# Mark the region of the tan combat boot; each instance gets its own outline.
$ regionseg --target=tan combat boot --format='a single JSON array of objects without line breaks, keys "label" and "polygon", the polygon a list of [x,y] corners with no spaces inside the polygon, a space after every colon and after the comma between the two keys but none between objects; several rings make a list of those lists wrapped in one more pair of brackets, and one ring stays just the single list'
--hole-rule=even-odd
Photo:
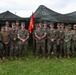
[{"label": "tan combat boot", "polygon": [[50,59],[50,55],[49,54],[47,59]]},{"label": "tan combat boot", "polygon": [[26,58],[27,62],[29,60],[27,56]]},{"label": "tan combat boot", "polygon": [[67,58],[70,59],[70,55],[68,53]]},{"label": "tan combat boot", "polygon": [[64,58],[66,58],[66,55],[64,55]]},{"label": "tan combat boot", "polygon": [[43,59],[45,59],[45,56],[43,56]]},{"label": "tan combat boot", "polygon": [[5,57],[2,57],[3,60],[5,60]]},{"label": "tan combat boot", "polygon": [[60,60],[62,58],[60,54],[59,56]]},{"label": "tan combat boot", "polygon": [[58,59],[57,56],[54,56],[55,59]]}]

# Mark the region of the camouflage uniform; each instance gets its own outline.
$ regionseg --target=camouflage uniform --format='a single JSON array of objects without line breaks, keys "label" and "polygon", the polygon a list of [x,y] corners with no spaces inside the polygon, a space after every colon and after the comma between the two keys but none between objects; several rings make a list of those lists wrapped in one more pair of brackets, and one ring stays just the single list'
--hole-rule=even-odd
[{"label": "camouflage uniform", "polygon": [[[45,46],[46,54],[48,50],[47,49],[47,36],[46,34],[45,41]],[[45,32],[47,33],[49,29],[48,27],[43,27]]]},{"label": "camouflage uniform", "polygon": [[63,41],[64,37],[64,23],[61,23],[61,24],[60,28],[61,26],[60,30],[62,34],[60,44],[60,50],[63,52],[61,53],[63,57],[64,53],[64,39]]},{"label": "camouflage uniform", "polygon": [[11,43],[10,52],[10,56],[12,57],[16,57],[18,54],[18,48],[17,35],[17,30],[15,29],[13,30],[12,28],[10,31],[10,36],[11,40],[10,38],[11,42],[10,45]]},{"label": "camouflage uniform", "polygon": [[61,51],[60,50],[60,38],[61,34],[60,27],[60,23],[57,23],[57,27],[56,31],[58,36],[56,40],[57,44],[57,53],[60,58],[61,58],[60,55]]},{"label": "camouflage uniform", "polygon": [[34,30],[33,31],[32,35],[33,37],[33,52],[35,55],[36,47],[36,42],[35,33],[38,28],[38,25],[36,25]]},{"label": "camouflage uniform", "polygon": [[[22,57],[24,54],[27,58],[28,54],[28,49],[27,51],[28,45],[28,39],[24,42],[22,42],[19,38],[19,57]],[[22,30],[22,29],[18,31],[18,37],[23,38],[21,39],[26,39],[29,35],[28,31],[26,29]]]},{"label": "camouflage uniform", "polygon": [[72,40],[72,52],[75,56],[76,44],[76,31],[73,31]]},{"label": "camouflage uniform", "polygon": [[20,26],[16,26],[16,30],[20,30],[21,29]]},{"label": "camouflage uniform", "polygon": [[[72,35],[71,31],[66,31],[65,29],[64,34],[64,55],[68,54],[67,55],[68,59],[69,57],[71,44]],[[68,26],[66,26],[66,29],[68,29]]]},{"label": "camouflage uniform", "polygon": [[[45,39],[46,33],[43,28],[39,28],[35,31],[36,43],[36,53],[37,57],[40,50],[40,48],[41,48],[43,59],[45,56]],[[42,37],[43,37],[43,38],[42,39]],[[38,39],[39,38],[41,39]]]},{"label": "camouflage uniform", "polygon": [[[18,52],[17,56],[19,56],[19,48],[18,44],[19,40],[18,37],[16,39],[16,43],[18,47],[18,51],[17,49]],[[19,25],[16,25],[17,36],[18,36],[18,32],[21,28]]]},{"label": "camouflage uniform", "polygon": [[[57,49],[56,44],[57,34],[55,29],[51,29],[53,30],[49,29],[47,34],[48,40],[47,46],[48,54],[49,56],[52,51],[53,51],[54,52],[54,56],[57,56]],[[50,40],[54,39],[54,41],[53,42]],[[52,49],[53,49],[54,50],[52,50]]]},{"label": "camouflage uniform", "polygon": [[64,31],[62,30],[57,30],[58,38],[57,36],[57,41],[58,51],[58,55],[60,59],[62,55],[63,45],[64,41],[63,43],[64,33]]},{"label": "camouflage uniform", "polygon": [[[74,56],[76,51],[76,30],[74,30],[72,32],[72,56]],[[76,29],[76,25],[74,25],[75,29]]]}]

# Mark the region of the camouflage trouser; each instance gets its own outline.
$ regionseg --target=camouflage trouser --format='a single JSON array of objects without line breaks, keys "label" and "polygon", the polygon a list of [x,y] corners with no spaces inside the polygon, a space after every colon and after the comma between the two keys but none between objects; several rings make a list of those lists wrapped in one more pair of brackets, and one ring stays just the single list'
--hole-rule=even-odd
[{"label": "camouflage trouser", "polygon": [[28,52],[27,47],[28,49],[28,43],[27,42],[25,43],[19,43],[19,57],[26,56],[27,57],[28,56]]},{"label": "camouflage trouser", "polygon": [[62,55],[62,51],[64,47],[63,48],[64,44],[64,42],[65,41],[61,40],[59,41],[59,45],[57,45],[58,49],[57,47],[58,55]]},{"label": "camouflage trouser", "polygon": [[36,53],[37,57],[40,51],[40,47],[41,48],[42,56],[45,56],[45,43],[36,43]]},{"label": "camouflage trouser", "polygon": [[37,40],[33,39],[33,54],[35,54],[36,48],[36,41]]},{"label": "camouflage trouser", "polygon": [[71,42],[71,41],[67,42],[64,42],[64,56],[66,54],[70,54]]},{"label": "camouflage trouser", "polygon": [[57,55],[57,51],[56,42],[54,41],[55,42],[50,42],[50,40],[48,40],[47,46],[47,50],[48,50],[47,54],[50,55],[50,54],[53,50],[55,57]]},{"label": "camouflage trouser", "polygon": [[10,49],[10,43],[6,44],[2,44],[4,45],[3,52],[3,56],[5,57],[9,57]]},{"label": "camouflage trouser", "polygon": [[76,48],[76,41],[74,42],[72,42],[72,53],[75,54]]},{"label": "camouflage trouser", "polygon": [[13,41],[11,41],[10,53],[10,56],[13,57],[18,55],[18,43]]}]

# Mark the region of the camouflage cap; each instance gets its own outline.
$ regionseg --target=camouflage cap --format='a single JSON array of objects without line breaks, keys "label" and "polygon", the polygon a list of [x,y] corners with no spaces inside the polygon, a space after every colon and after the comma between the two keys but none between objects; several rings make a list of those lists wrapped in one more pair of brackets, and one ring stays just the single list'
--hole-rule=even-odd
[{"label": "camouflage cap", "polygon": [[44,20],[44,24],[47,24],[46,20],[45,22]]},{"label": "camouflage cap", "polygon": [[42,22],[39,22],[38,26],[39,25],[43,25]]},{"label": "camouflage cap", "polygon": [[16,23],[19,23],[18,19],[17,21],[16,19]]},{"label": "camouflage cap", "polygon": [[71,23],[70,25],[69,23],[68,27],[72,27]]},{"label": "camouflage cap", "polygon": [[12,26],[15,26],[15,23],[13,21]]},{"label": "camouflage cap", "polygon": [[50,23],[51,26],[55,25],[53,24],[55,23]]},{"label": "camouflage cap", "polygon": [[42,22],[39,22],[39,24],[42,24]]},{"label": "camouflage cap", "polygon": [[60,23],[57,23],[57,26],[60,26]]},{"label": "camouflage cap", "polygon": [[21,22],[21,25],[24,26],[25,26],[25,22]]},{"label": "camouflage cap", "polygon": [[69,28],[68,24],[66,27],[65,25],[65,28]]},{"label": "camouflage cap", "polygon": [[61,26],[64,26],[64,23],[61,23]]}]

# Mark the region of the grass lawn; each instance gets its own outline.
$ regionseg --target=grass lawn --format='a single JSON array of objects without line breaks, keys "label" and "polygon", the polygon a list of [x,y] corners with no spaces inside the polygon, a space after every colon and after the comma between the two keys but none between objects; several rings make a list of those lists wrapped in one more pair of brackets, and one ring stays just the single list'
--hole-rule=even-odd
[{"label": "grass lawn", "polygon": [[3,62],[5,63],[0,63],[0,75],[76,75],[76,58],[66,59],[68,58],[64,59],[65,58],[61,59],[57,59],[57,60],[53,58],[49,59],[51,60],[45,59],[41,59],[43,58],[36,59],[31,53],[29,56],[29,61],[24,60],[18,61],[20,60],[12,60],[8,61],[10,60]]}]

